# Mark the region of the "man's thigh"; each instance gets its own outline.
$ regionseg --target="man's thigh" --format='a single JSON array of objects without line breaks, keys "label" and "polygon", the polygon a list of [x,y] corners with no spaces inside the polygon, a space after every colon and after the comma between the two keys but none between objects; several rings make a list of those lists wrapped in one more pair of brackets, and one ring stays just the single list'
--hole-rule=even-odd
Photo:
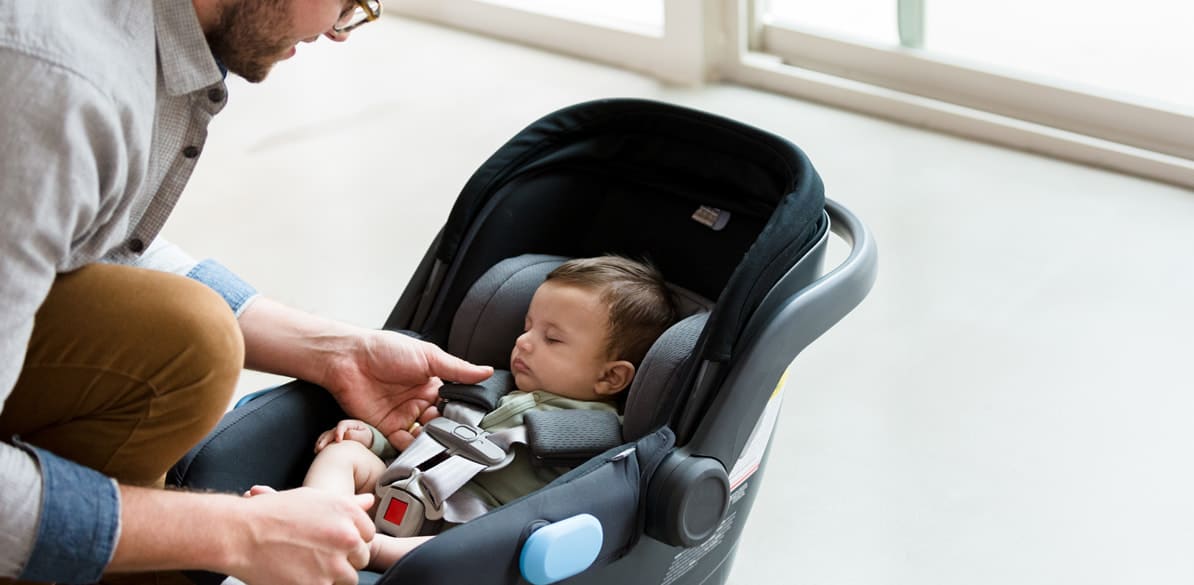
[{"label": "man's thigh", "polygon": [[176,275],[125,266],[96,264],[58,277],[37,316],[22,372],[0,415],[0,438],[18,435],[24,440],[128,483],[146,485],[158,483],[172,464],[213,427],[228,405],[243,363],[243,340],[231,310],[218,295],[198,282]]}]

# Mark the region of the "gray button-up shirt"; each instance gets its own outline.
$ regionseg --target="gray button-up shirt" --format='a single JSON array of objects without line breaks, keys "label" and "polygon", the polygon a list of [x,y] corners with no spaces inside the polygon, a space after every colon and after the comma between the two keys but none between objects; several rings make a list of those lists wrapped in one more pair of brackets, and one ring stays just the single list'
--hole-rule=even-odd
[{"label": "gray button-up shirt", "polygon": [[[153,243],[194,168],[212,118],[227,100],[223,77],[209,49],[190,0],[8,0],[0,4],[0,298],[0,401],[9,395],[21,370],[35,315],[57,274],[97,261],[153,265],[153,258],[171,254],[141,254]],[[0,442],[0,575],[64,583],[94,582],[110,560],[119,532],[119,495],[113,480],[25,444]],[[213,266],[193,267],[193,260],[180,271],[212,274]],[[171,256],[172,268],[179,269],[176,255]],[[243,286],[234,293],[244,300]]]}]

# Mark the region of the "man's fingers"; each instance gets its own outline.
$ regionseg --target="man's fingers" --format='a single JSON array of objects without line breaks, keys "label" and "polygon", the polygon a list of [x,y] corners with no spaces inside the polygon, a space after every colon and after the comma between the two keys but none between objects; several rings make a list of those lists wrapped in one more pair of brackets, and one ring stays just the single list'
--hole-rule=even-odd
[{"label": "man's fingers", "polygon": [[334,577],[332,581],[333,585],[357,585],[359,582],[359,575],[357,571],[350,566],[343,568],[339,575]]},{"label": "man's fingers", "polygon": [[406,430],[402,430],[391,435],[388,439],[393,446],[400,452],[408,448],[413,442],[415,438],[413,434]]},{"label": "man's fingers", "polygon": [[427,357],[428,364],[431,369],[430,375],[446,380],[467,384],[479,383],[493,375],[493,368],[489,366],[479,366],[447,353],[432,345],[428,344],[430,347]]},{"label": "man's fingers", "polygon": [[356,570],[364,569],[368,564],[370,557],[370,548],[368,543],[362,541],[354,550],[349,553],[348,557],[348,561]]},{"label": "man's fingers", "polygon": [[354,497],[356,502],[362,509],[366,513],[358,514],[352,514],[353,521],[361,535],[362,539],[367,542],[372,540],[376,532],[376,528],[372,520],[367,513],[373,506],[375,502],[375,497],[371,494],[356,494]]},{"label": "man's fingers", "polygon": [[433,419],[437,418],[441,415],[435,405],[430,406],[419,416],[418,421],[421,425],[425,425]]}]

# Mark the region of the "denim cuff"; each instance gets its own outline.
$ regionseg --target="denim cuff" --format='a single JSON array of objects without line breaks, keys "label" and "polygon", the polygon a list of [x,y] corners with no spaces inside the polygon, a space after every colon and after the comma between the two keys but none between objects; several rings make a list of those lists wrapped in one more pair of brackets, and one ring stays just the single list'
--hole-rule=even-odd
[{"label": "denim cuff", "polygon": [[241,314],[258,294],[256,289],[225,267],[214,260],[208,259],[195,265],[185,276],[202,283],[212,289],[223,297],[238,318]]},{"label": "denim cuff", "polygon": [[119,533],[120,503],[118,487],[114,480],[88,468],[59,457],[47,451],[18,442],[20,446],[32,453],[40,465],[43,481],[42,507],[34,549],[18,579],[22,580],[76,584],[97,582],[112,558]]}]

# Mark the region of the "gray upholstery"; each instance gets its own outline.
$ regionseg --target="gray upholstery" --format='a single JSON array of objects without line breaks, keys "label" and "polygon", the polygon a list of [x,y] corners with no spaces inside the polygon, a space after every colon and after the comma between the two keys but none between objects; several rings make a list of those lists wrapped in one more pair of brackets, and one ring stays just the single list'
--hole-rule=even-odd
[{"label": "gray upholstery", "polygon": [[[566,259],[560,256],[524,255],[501,261],[484,274],[468,292],[454,318],[448,343],[448,351],[475,362],[506,370],[515,339],[523,330],[524,318],[535,290],[544,280],[547,274]],[[623,423],[623,438],[628,441],[636,440],[666,422],[674,405],[667,397],[679,382],[680,366],[692,352],[706,322],[712,303],[699,295],[673,285],[680,315],[689,315],[672,326],[657,340],[645,357],[628,392]]]},{"label": "gray upholstery", "polygon": [[527,431],[527,443],[532,453],[541,465],[576,467],[591,457],[613,448],[623,443],[621,426],[615,413],[605,410],[581,410],[536,411],[527,412],[524,419]]},{"label": "gray upholstery", "polygon": [[523,331],[525,316],[534,292],[549,273],[567,258],[561,256],[539,255],[524,255],[504,260],[491,267],[470,289],[458,308],[450,330],[447,351],[477,364],[489,365],[501,369],[509,369],[510,353],[516,339]]},{"label": "gray upholstery", "polygon": [[693,351],[710,313],[703,311],[683,319],[672,326],[654,343],[643,360],[628,391],[623,422],[623,436],[626,441],[635,441],[666,422],[674,405],[668,398],[680,381],[676,379],[680,374],[680,366]]}]

